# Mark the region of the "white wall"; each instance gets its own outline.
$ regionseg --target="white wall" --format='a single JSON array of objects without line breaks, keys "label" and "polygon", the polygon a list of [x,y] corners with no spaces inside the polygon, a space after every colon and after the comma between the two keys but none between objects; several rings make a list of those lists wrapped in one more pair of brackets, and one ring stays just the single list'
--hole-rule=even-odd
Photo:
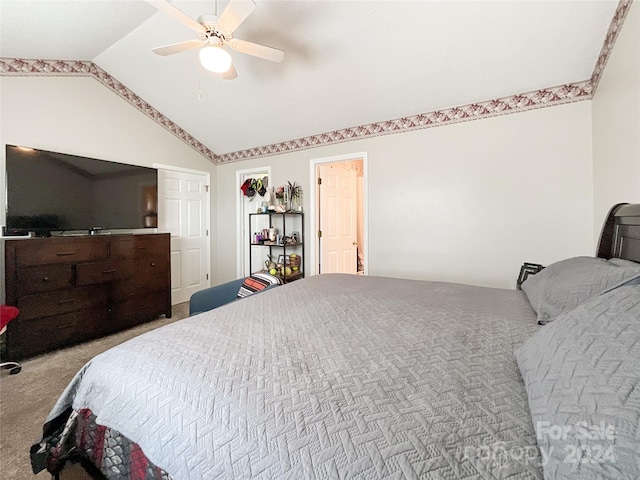
[{"label": "white wall", "polygon": [[[604,71],[592,102],[594,183],[594,221],[596,225],[601,224],[610,207],[615,203],[624,202],[635,203],[640,202],[640,2],[633,2]],[[601,232],[596,227],[595,237]]]},{"label": "white wall", "polygon": [[[369,164],[369,274],[448,281],[512,288],[523,261],[547,263],[571,256],[594,254],[591,113],[590,101],[583,102],[413,132],[379,137],[218,166],[218,282],[229,280],[236,276],[236,236],[234,198],[239,185],[235,185],[235,170],[268,165],[272,167],[272,186],[295,180],[302,185],[305,211],[309,208],[310,159],[367,151]],[[311,229],[305,215],[307,244]]]},{"label": "white wall", "polygon": [[[0,77],[0,192],[5,192],[5,144],[29,146],[40,149],[144,166],[152,166],[156,163],[210,172],[212,184],[216,184],[216,166],[169,132],[95,80],[87,77]],[[211,225],[216,226],[216,196],[212,194]],[[5,198],[3,193],[0,203],[0,225],[5,223]],[[215,272],[215,256],[212,255],[212,272]],[[216,249],[215,236],[212,240],[212,249]]]},{"label": "white wall", "polygon": [[[303,185],[305,210],[309,210],[309,159],[368,151],[369,166],[369,204],[370,274],[452,281],[511,288],[522,261],[547,263],[573,255],[594,253],[594,240],[606,209],[618,199],[639,202],[640,160],[636,133],[621,136],[626,123],[639,134],[637,109],[626,108],[621,126],[611,131],[611,123],[621,115],[618,110],[630,103],[628,97],[620,98],[618,81],[630,85],[626,91],[638,102],[638,66],[633,67],[631,79],[623,72],[628,55],[638,57],[638,5],[634,3],[596,94],[593,119],[589,101],[408,133],[373,138],[214,167],[209,161],[91,78],[0,77],[0,166],[4,171],[4,145],[8,143],[147,166],[158,163],[210,172],[217,191],[212,195],[211,225],[218,235],[212,238],[212,283],[219,283],[236,277],[235,170],[272,165],[272,186],[295,180]],[[611,150],[628,173],[611,180],[603,170],[612,160]],[[0,202],[0,223],[4,223],[4,197]],[[4,176],[0,176],[0,191],[4,191]],[[306,233],[311,234],[307,220]]]}]

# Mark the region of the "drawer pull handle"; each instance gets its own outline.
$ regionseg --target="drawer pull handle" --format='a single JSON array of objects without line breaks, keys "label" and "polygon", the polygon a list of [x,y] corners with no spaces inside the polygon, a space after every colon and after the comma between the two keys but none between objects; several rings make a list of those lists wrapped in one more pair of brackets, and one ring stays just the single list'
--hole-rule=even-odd
[{"label": "drawer pull handle", "polygon": [[134,248],[139,249],[147,249],[147,247],[145,246],[137,246]]},{"label": "drawer pull handle", "polygon": [[74,252],[59,252],[55,254],[58,256],[66,256],[73,255],[76,253]]},{"label": "drawer pull handle", "polygon": [[58,302],[59,305],[72,303],[76,301],[76,299],[68,299],[66,300],[62,300]]},{"label": "drawer pull handle", "polygon": [[57,326],[58,329],[64,329],[69,328],[75,326],[75,323],[68,323],[70,324],[66,324]]},{"label": "drawer pull handle", "polygon": [[115,273],[116,271],[116,269],[108,269],[110,270],[105,270],[101,273],[106,274]]},{"label": "drawer pull handle", "polygon": [[50,279],[48,277],[44,277],[43,280],[45,282],[46,282]]},{"label": "drawer pull handle", "polygon": [[153,261],[150,265],[152,266],[152,267],[156,265]]}]

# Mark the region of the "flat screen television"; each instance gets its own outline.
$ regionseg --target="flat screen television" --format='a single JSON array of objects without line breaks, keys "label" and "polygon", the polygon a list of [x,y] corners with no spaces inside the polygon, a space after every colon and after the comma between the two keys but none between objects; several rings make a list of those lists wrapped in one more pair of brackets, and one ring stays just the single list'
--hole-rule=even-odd
[{"label": "flat screen television", "polygon": [[130,230],[157,227],[157,169],[29,148],[6,145],[6,235],[24,235],[34,231],[37,236],[49,235],[53,232],[83,231],[87,233],[102,230]]}]

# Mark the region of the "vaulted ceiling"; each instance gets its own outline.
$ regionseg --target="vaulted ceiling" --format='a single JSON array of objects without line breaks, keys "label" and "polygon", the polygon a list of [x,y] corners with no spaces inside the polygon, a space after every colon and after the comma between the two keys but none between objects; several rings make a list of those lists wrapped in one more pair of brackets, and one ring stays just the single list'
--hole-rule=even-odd
[{"label": "vaulted ceiling", "polygon": [[[166,57],[153,54],[151,48],[197,37],[194,32],[144,1],[50,0],[0,0],[0,58],[92,61],[211,150],[219,155],[331,131],[588,80],[591,76],[618,3],[612,0],[522,1],[496,0],[491,1],[323,0],[256,0],[257,8],[235,32],[236,37],[285,50],[285,61],[273,63],[231,51],[238,78],[226,81],[200,68],[196,50]],[[215,11],[215,2],[176,0],[172,3],[193,18]],[[218,11],[223,11],[227,1],[219,0]]]}]

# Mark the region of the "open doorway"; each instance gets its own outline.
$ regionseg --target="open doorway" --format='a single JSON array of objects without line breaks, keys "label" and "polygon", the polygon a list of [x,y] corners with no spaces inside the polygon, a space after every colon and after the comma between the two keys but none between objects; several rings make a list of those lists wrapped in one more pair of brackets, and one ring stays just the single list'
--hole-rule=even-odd
[{"label": "open doorway", "polygon": [[[266,191],[269,187],[269,183],[271,178],[271,167],[261,167],[252,169],[240,170],[236,171],[236,185],[237,191],[236,195],[237,231],[237,278],[245,277],[250,275],[250,259],[249,254],[255,256],[251,261],[251,265],[259,265],[263,260],[261,253],[258,249],[249,249],[251,233],[249,229],[249,213],[256,213],[262,202],[266,200]],[[260,180],[264,188],[245,194],[241,187],[246,181],[251,179],[256,180]],[[258,218],[254,224],[254,228],[261,230],[269,227],[269,221],[267,216]]]},{"label": "open doorway", "polygon": [[311,215],[310,222],[314,233],[311,237],[311,274],[337,273],[365,274],[368,270],[367,199],[367,170],[366,153],[355,154],[311,160],[311,172],[313,193],[311,197]]}]

